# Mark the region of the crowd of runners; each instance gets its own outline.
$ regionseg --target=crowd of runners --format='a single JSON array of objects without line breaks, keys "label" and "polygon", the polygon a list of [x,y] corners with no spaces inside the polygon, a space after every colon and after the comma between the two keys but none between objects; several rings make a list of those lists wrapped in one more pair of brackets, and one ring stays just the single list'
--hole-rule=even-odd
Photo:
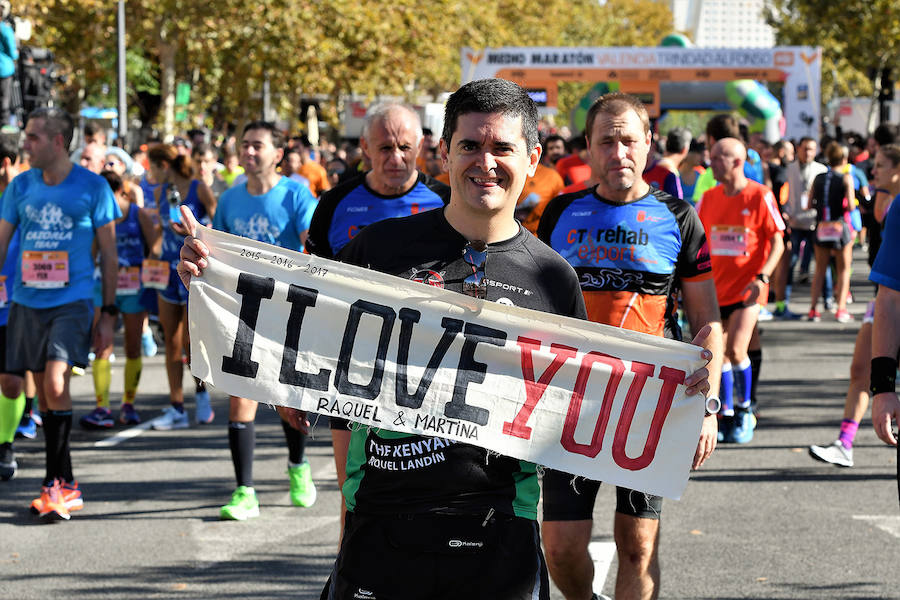
[{"label": "crowd of runners", "polygon": [[[16,476],[15,437],[34,438],[41,426],[46,448],[46,475],[29,510],[43,519],[66,520],[84,505],[69,446],[72,425],[102,430],[139,424],[141,360],[159,352],[152,329],[160,328],[171,404],[151,425],[160,431],[225,424],[202,381],[194,379],[193,419],[185,405],[184,368],[191,363],[186,304],[190,278],[203,273],[207,248],[193,235],[201,225],[298,251],[335,259],[484,298],[540,310],[695,343],[707,349],[709,364],[687,378],[688,391],[707,395],[707,409],[692,465],[699,469],[718,443],[749,444],[757,427],[756,390],[763,358],[758,322],[774,319],[821,320],[830,311],[840,323],[851,323],[849,277],[854,249],[868,253],[873,282],[900,290],[896,254],[876,260],[890,203],[900,192],[900,152],[894,128],[883,124],[870,136],[848,134],[836,139],[765,140],[728,114],[713,116],[702,133],[676,128],[659,137],[642,102],[626,94],[608,94],[594,102],[578,135],[539,121],[534,103],[519,86],[496,78],[467,83],[449,98],[442,133],[424,130],[415,109],[394,102],[370,109],[358,144],[316,144],[264,121],[249,122],[236,137],[193,130],[169,143],[149,142],[126,154],[94,126],[76,133],[71,117],[59,108],[39,109],[30,115],[23,134],[0,137],[0,285],[0,479]],[[476,597],[549,598],[548,574],[568,600],[592,598],[593,564],[588,553],[595,499],[600,483],[518,461],[466,444],[446,444],[444,462],[403,472],[381,469],[366,459],[370,443],[400,447],[421,437],[359,427],[331,417],[334,461],[344,494],[341,547],[322,598],[384,597],[465,595],[455,575],[463,570],[496,574],[479,580]],[[878,313],[873,302],[864,315],[854,351],[843,419],[834,441],[808,447],[812,458],[852,468],[853,440],[874,392],[878,436],[891,444],[891,416],[900,413],[892,392],[897,363],[889,332],[872,328]],[[614,522],[618,559],[616,598],[653,598],[660,592],[659,527],[663,498],[619,487]],[[227,433],[236,486],[218,514],[225,520],[246,520],[261,514],[253,482],[256,401],[229,396]],[[287,478],[292,504],[309,508],[317,499],[305,451],[309,422],[298,410],[279,408],[287,453]],[[97,407],[84,415],[73,415],[69,378],[80,369],[93,377]],[[114,331],[124,329],[124,396],[116,407],[110,399]],[[410,567],[401,581],[367,565],[366,553],[390,554]],[[791,293],[795,281],[811,281],[810,306],[794,314]],[[447,551],[447,537],[464,532],[480,551]],[[537,504],[543,495],[543,526],[537,527]]]}]

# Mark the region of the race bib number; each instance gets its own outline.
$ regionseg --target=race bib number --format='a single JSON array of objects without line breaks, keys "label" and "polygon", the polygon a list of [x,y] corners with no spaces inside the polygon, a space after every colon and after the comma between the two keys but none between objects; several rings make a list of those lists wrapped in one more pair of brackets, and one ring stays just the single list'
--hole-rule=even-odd
[{"label": "race bib number", "polygon": [[170,266],[168,262],[159,260],[145,259],[142,264],[141,273],[141,281],[146,288],[162,290],[168,287]]},{"label": "race bib number", "polygon": [[140,267],[134,266],[129,267],[120,267],[118,271],[117,284],[116,291],[117,295],[137,295],[141,287],[141,271]]},{"label": "race bib number", "polygon": [[7,307],[8,301],[9,296],[7,286],[7,277],[3,275],[0,275],[0,309]]},{"label": "race bib number", "polygon": [[838,242],[842,239],[843,233],[843,225],[842,221],[823,221],[818,224],[816,230],[816,236],[818,241],[823,242]]},{"label": "race bib number", "polygon": [[22,251],[22,283],[27,287],[48,289],[65,287],[69,281],[69,260],[67,251],[51,251],[47,252],[35,251]]},{"label": "race bib number", "polygon": [[711,237],[710,241],[711,249],[711,255],[716,256],[744,256],[748,255],[747,248],[748,228],[740,226],[713,226],[711,230]]}]

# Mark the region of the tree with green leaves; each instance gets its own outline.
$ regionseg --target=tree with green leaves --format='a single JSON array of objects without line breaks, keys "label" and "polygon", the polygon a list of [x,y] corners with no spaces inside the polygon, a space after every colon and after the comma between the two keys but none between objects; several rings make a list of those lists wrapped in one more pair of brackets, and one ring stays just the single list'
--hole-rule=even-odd
[{"label": "tree with green leaves", "polygon": [[772,0],[766,16],[768,23],[775,28],[778,43],[784,45],[800,45],[821,46],[823,50],[823,63],[822,99],[825,103],[835,97],[872,95],[874,103],[882,88],[881,73],[887,67],[894,67],[900,58],[900,5],[894,0],[848,0],[841,2],[826,0]]},{"label": "tree with green leaves", "polygon": [[[466,0],[435,0],[424,4],[415,0],[310,0],[302,3],[289,0],[218,0],[206,4],[190,0],[129,0],[126,4],[128,100],[143,123],[156,122],[164,133],[173,133],[175,82],[191,83],[190,113],[206,115],[211,122],[240,122],[260,115],[262,82],[269,81],[277,113],[294,117],[301,95],[320,95],[333,99],[324,116],[336,122],[338,99],[344,94],[393,95],[411,98],[456,89],[460,80],[460,48],[494,46],[609,46],[654,45],[671,30],[672,18],[667,3],[660,0],[609,0],[603,4],[593,0],[508,0],[502,4]],[[115,96],[116,3],[106,0],[22,0],[16,4],[17,15],[33,21],[34,44],[49,47],[71,76],[62,94],[65,106],[76,110],[81,103],[112,104]],[[561,112],[571,108],[580,96],[576,84],[561,89]]]}]

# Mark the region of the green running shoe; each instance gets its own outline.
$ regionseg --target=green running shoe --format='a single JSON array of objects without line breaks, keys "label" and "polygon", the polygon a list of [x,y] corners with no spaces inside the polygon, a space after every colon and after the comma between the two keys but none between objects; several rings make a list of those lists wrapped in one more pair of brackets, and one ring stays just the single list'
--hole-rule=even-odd
[{"label": "green running shoe", "polygon": [[311,468],[308,461],[305,461],[299,465],[288,467],[288,471],[290,483],[290,496],[292,504],[296,506],[308,507],[312,506],[315,502],[317,495],[316,489],[311,474]]},{"label": "green running shoe", "polygon": [[239,486],[233,493],[230,502],[220,509],[220,518],[224,520],[236,520],[241,521],[259,516],[259,505],[254,488],[245,486]]}]

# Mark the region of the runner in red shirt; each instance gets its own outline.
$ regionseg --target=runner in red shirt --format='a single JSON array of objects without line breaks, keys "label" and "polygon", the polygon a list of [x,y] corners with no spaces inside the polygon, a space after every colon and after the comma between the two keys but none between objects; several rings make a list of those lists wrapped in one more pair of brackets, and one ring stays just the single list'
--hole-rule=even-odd
[{"label": "runner in red shirt", "polygon": [[[784,224],[772,192],[768,188],[749,179],[742,173],[747,150],[738,139],[726,138],[714,144],[711,154],[713,175],[722,184],[707,190],[697,208],[710,244],[712,267],[725,335],[725,354],[720,391],[722,406],[719,431],[720,441],[746,444],[751,441],[756,421],[751,409],[752,371],[747,348],[759,313],[759,304],[767,301],[769,278],[782,255]],[[736,370],[743,389],[742,397],[735,403],[733,397]]]}]

